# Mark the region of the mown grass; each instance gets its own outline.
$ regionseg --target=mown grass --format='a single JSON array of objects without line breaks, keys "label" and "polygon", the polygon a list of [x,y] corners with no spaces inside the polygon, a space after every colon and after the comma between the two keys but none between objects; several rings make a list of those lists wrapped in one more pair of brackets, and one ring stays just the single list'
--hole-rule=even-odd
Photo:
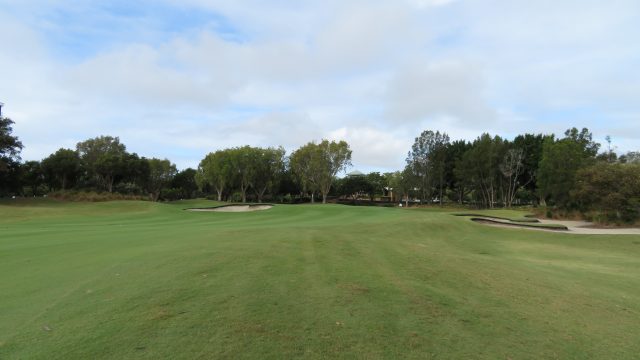
[{"label": "mown grass", "polygon": [[[188,213],[184,208],[214,206],[214,201],[190,201],[162,204],[143,202],[70,203],[50,201],[0,203],[0,359],[117,359],[304,358],[529,359],[551,358],[568,359],[634,359],[640,352],[640,236],[585,236],[488,227],[437,209],[398,209],[328,205],[280,205],[266,211],[246,213]],[[519,218],[517,212],[499,215]]]}]

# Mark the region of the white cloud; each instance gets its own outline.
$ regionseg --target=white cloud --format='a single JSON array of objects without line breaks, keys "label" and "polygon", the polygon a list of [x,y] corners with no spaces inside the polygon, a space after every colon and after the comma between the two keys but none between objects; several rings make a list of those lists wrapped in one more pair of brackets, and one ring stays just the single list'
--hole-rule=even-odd
[{"label": "white cloud", "polygon": [[394,121],[414,121],[441,116],[448,116],[458,119],[460,124],[487,123],[493,122],[497,116],[496,111],[491,108],[484,97],[484,80],[482,72],[478,68],[468,64],[453,62],[448,63],[422,64],[403,67],[392,80],[388,87],[388,105],[387,116]]},{"label": "white cloud", "polygon": [[[640,11],[640,3],[634,0],[592,1],[537,1],[363,0],[291,1],[166,0],[169,4],[211,15],[214,23],[220,16],[237,37],[217,34],[214,26],[171,32],[156,28],[155,20],[142,15],[140,24],[122,15],[100,13],[101,24],[113,17],[114,24],[135,26],[130,40],[122,37],[123,31],[104,27],[91,30],[103,36],[113,33],[117,41],[80,55],[67,58],[57,36],[69,29],[83,28],[68,18],[58,24],[49,14],[67,9],[68,16],[91,16],[96,4],[43,2],[9,3],[0,2],[0,41],[8,51],[0,52],[0,100],[7,103],[6,112],[17,121],[15,132],[25,144],[24,159],[39,159],[61,146],[73,146],[77,141],[102,134],[120,135],[129,148],[146,156],[169,157],[183,166],[196,164],[206,152],[222,147],[246,144],[293,148],[313,139],[343,138],[353,144],[355,167],[367,169],[400,167],[413,138],[426,128],[446,131],[453,137],[473,138],[483,131],[509,135],[524,131],[560,131],[571,126],[589,126],[602,138],[606,132],[619,139],[620,150],[633,149],[640,140],[639,113],[640,73],[635,69],[640,50],[636,20]],[[15,14],[5,9],[23,9]]]},{"label": "white cloud", "polygon": [[457,0],[409,0],[410,3],[420,8],[425,8],[437,6],[442,6],[447,5],[452,3]]},{"label": "white cloud", "polygon": [[411,143],[411,138],[398,131],[386,131],[375,128],[367,127],[341,127],[330,132],[328,136],[329,140],[343,140],[349,143],[353,152],[352,161],[354,168],[366,171],[376,169],[380,171],[393,171],[401,167],[404,161],[404,157]]}]

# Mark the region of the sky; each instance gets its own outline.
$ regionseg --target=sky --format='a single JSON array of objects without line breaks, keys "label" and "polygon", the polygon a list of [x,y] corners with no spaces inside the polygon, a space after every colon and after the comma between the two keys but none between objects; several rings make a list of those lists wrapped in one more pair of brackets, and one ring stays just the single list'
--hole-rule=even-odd
[{"label": "sky", "polygon": [[289,152],[313,140],[347,140],[353,151],[353,169],[364,171],[392,171],[402,168],[414,138],[425,130],[446,131],[452,139],[472,140],[484,132],[511,138],[523,132],[561,134],[569,127],[588,127],[600,143],[609,134],[618,152],[640,150],[640,1],[634,0],[297,0],[137,0],[95,1],[81,0],[0,0],[0,102],[6,103],[2,113],[15,121],[14,132],[24,144],[23,160],[40,160],[61,147],[74,148],[77,142],[101,135],[119,136],[129,151],[146,157],[169,158],[181,168],[196,167],[206,153],[231,146],[284,146]]}]

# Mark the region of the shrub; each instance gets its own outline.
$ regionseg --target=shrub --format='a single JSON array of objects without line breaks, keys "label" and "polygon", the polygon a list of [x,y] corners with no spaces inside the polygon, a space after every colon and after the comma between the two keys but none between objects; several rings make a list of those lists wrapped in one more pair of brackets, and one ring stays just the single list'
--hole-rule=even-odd
[{"label": "shrub", "polygon": [[126,195],[118,193],[99,192],[89,191],[56,191],[48,194],[48,197],[58,200],[64,201],[87,202],[100,202],[122,200],[148,200],[149,197],[137,195]]},{"label": "shrub", "polygon": [[594,221],[602,223],[633,223],[639,220],[640,214],[640,165],[620,164],[600,163],[581,170],[577,173],[576,187],[571,192],[571,196],[579,211],[586,215],[591,217]]}]

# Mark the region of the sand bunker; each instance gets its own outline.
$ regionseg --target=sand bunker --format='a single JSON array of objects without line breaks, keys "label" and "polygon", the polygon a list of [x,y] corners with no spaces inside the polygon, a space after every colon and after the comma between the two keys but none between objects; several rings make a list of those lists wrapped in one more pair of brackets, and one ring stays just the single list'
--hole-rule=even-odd
[{"label": "sand bunker", "polygon": [[224,206],[212,208],[207,208],[187,209],[188,211],[207,212],[249,212],[265,210],[271,209],[274,206],[270,205],[227,205],[229,206]]},{"label": "sand bunker", "polygon": [[[569,233],[574,234],[597,235],[640,235],[640,228],[598,228],[592,223],[584,221],[566,221],[539,219],[539,224],[543,226],[528,225],[525,223],[511,222],[513,221],[491,218],[473,217],[472,221],[492,226],[511,228],[521,228],[542,231],[548,231]],[[548,227],[544,227],[544,225],[557,226],[563,226],[554,228]]]}]

